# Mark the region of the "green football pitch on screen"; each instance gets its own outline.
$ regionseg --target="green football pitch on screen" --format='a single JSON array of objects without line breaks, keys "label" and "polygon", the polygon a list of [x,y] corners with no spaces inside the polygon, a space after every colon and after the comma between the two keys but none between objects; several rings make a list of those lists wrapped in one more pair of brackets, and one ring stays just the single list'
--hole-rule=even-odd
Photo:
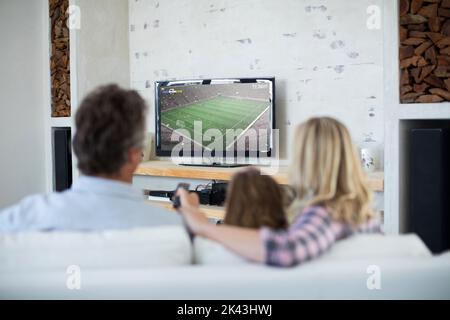
[{"label": "green football pitch on screen", "polygon": [[[227,129],[240,130],[247,130],[264,112],[269,106],[267,101],[263,101],[225,97],[214,97],[214,98],[189,104],[161,112],[161,124],[171,130],[184,129],[188,131],[192,140],[194,140],[194,121],[200,121],[202,125],[202,136],[209,129],[217,129],[222,133],[224,143]],[[212,142],[195,141],[205,146]]]}]

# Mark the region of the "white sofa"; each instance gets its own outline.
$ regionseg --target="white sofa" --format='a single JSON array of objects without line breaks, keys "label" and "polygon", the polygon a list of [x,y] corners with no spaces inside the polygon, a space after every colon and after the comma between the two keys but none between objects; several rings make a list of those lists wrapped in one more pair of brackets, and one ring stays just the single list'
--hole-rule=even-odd
[{"label": "white sofa", "polygon": [[[340,241],[327,253],[317,260],[292,268],[284,269],[253,264],[241,259],[217,244],[198,238],[192,248],[188,237],[181,227],[159,227],[155,228],[87,233],[77,233],[69,232],[8,234],[0,235],[0,299],[450,299],[450,252],[434,257],[416,235],[393,236],[363,235]],[[79,284],[79,289],[72,287],[73,282]]]}]

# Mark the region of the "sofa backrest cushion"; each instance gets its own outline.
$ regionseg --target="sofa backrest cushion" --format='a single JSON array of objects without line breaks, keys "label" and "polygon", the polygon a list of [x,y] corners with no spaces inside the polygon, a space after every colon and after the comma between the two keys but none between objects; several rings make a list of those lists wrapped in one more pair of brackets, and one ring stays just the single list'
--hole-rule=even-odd
[{"label": "sofa backrest cushion", "polygon": [[203,238],[196,237],[194,240],[194,264],[205,265],[224,265],[245,264],[250,262],[236,254],[220,244],[216,242]]},{"label": "sofa backrest cushion", "polygon": [[323,260],[339,260],[344,259],[355,260],[375,258],[397,259],[422,258],[428,258],[433,255],[420,238],[416,234],[394,235],[366,234],[361,234],[338,241],[327,254],[323,255]]},{"label": "sofa backrest cushion", "polygon": [[187,265],[192,263],[192,246],[185,229],[181,226],[158,226],[158,227],[90,232],[39,232],[0,234],[0,271],[41,270],[61,270],[73,265],[83,268],[148,268]]},{"label": "sofa backrest cushion", "polygon": [[[323,261],[350,260],[384,259],[421,258],[427,258],[433,256],[429,250],[417,235],[412,234],[404,235],[364,235],[360,234],[339,241],[326,253],[321,256],[318,260]],[[208,265],[213,264],[223,265],[226,264],[244,264],[249,262],[238,256],[231,251],[217,243],[203,238],[196,238],[194,244],[194,260],[196,264]]]}]

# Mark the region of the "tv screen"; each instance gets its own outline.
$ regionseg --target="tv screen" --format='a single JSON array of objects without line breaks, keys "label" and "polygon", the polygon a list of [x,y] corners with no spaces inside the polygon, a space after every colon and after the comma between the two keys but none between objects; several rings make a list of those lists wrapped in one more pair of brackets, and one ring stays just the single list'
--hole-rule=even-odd
[{"label": "tv screen", "polygon": [[249,157],[270,156],[272,148],[272,136],[275,123],[274,114],[274,78],[234,78],[232,79],[208,79],[173,81],[159,81],[155,83],[156,125],[156,152],[158,156],[216,156],[242,156]]}]

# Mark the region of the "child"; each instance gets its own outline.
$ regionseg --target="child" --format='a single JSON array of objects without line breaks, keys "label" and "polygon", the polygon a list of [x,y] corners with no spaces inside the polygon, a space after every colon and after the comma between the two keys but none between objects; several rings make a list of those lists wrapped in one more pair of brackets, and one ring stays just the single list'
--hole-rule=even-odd
[{"label": "child", "polygon": [[285,229],[287,226],[287,222],[283,207],[283,201],[281,187],[270,177],[266,175],[262,175],[259,170],[253,168],[249,168],[236,173],[233,177],[229,185],[227,192],[224,224],[229,225],[257,229],[264,227],[268,227],[272,229]]},{"label": "child", "polygon": [[181,210],[191,230],[198,235],[217,241],[243,257],[256,262],[285,267],[300,264],[318,257],[332,247],[335,242],[357,233],[381,233],[379,222],[372,208],[372,194],[369,188],[356,151],[346,127],[335,119],[327,117],[311,118],[296,129],[289,177],[297,195],[292,208],[297,214],[295,221],[287,230],[279,230],[263,227],[258,230],[232,226],[224,226],[218,227],[211,225],[200,211],[198,205],[198,198],[183,191],[179,193],[182,205]]}]

